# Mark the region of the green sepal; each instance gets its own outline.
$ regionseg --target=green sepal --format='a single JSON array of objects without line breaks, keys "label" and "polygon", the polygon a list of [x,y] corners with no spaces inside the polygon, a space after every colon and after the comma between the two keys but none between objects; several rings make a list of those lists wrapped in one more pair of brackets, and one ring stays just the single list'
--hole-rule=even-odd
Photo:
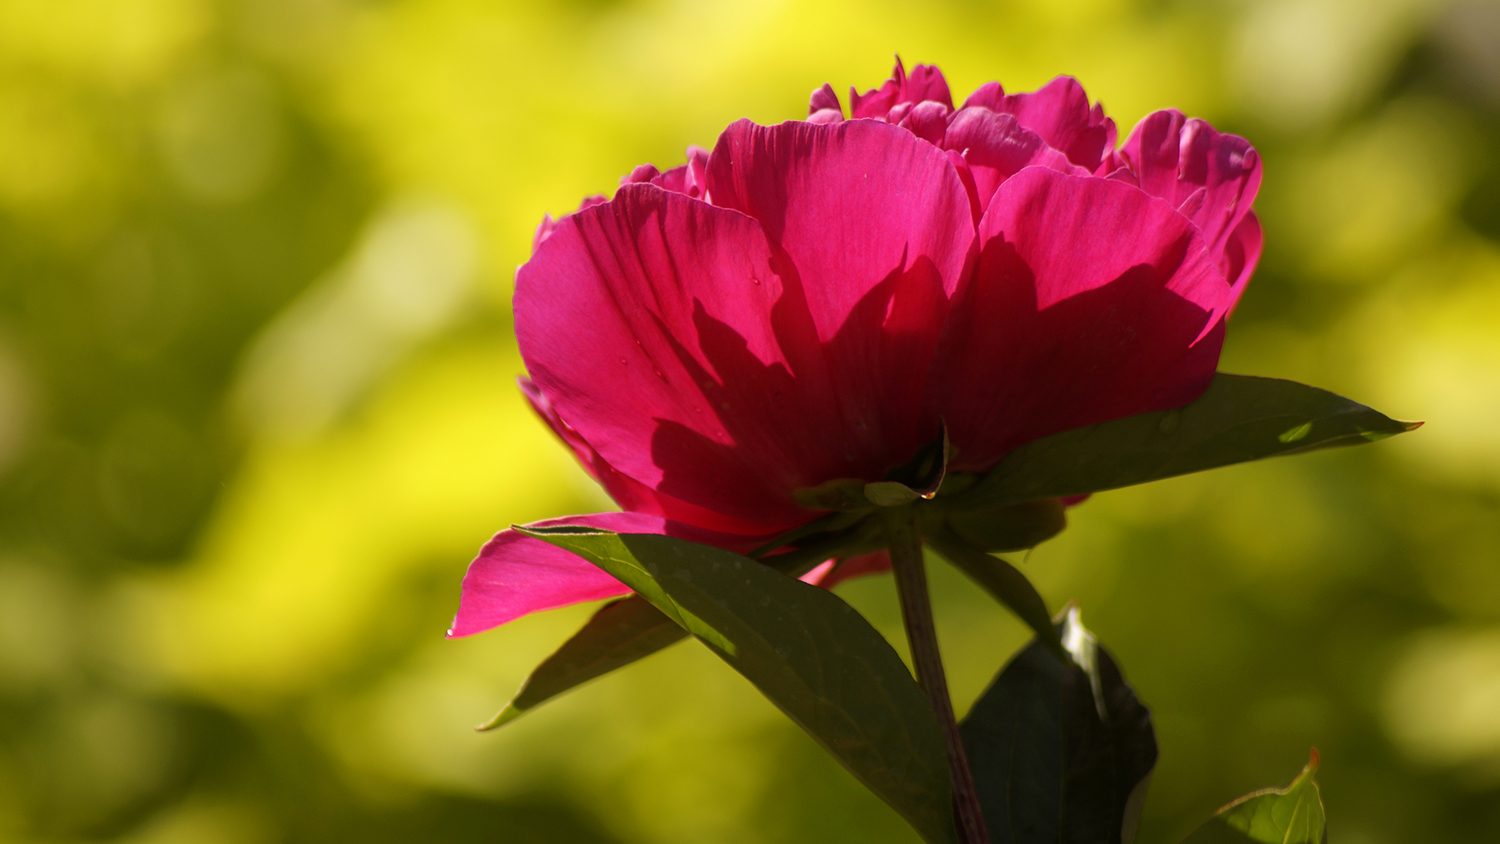
[{"label": "green sepal", "polygon": [[793,497],[797,503],[810,509],[835,511],[839,512],[868,510],[872,507],[871,503],[865,496],[865,482],[859,479],[849,478],[840,478],[831,480],[810,488],[794,490]]}]

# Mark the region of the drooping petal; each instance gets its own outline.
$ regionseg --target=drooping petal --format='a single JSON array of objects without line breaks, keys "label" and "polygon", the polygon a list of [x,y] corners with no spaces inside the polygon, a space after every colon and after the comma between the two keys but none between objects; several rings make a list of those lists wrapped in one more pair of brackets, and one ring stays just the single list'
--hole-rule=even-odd
[{"label": "drooping petal", "polygon": [[1024,167],[1041,166],[1065,172],[1088,173],[1084,169],[1071,164],[1063,153],[1051,147],[1036,133],[1026,128],[1012,115],[993,111],[983,107],[970,107],[955,113],[949,123],[942,144],[946,149],[960,151],[973,177],[981,216],[999,185]]},{"label": "drooping petal", "polygon": [[804,298],[816,348],[803,348],[799,359],[826,367],[830,406],[812,423],[834,434],[825,444],[841,457],[845,477],[875,477],[904,461],[936,433],[936,419],[922,417],[917,400],[950,296],[963,275],[973,239],[973,219],[966,191],[945,153],[904,130],[878,122],[857,120],[823,126],[795,122],[764,128],[743,120],[726,129],[710,159],[709,184],[714,204],[742,211],[760,222],[784,263],[783,281]]},{"label": "drooping petal", "polygon": [[1216,366],[1230,290],[1204,250],[1201,234],[1168,204],[1120,182],[1029,167],[1002,184],[980,226],[981,253],[972,283],[960,294],[933,369],[928,402],[945,419],[955,452],[953,470],[986,471],[1011,448],[1049,434],[1128,415],[1183,405],[1205,390]]},{"label": "drooping petal", "polygon": [[1068,76],[1058,76],[1034,92],[1006,95],[998,82],[984,84],[966,99],[963,108],[982,106],[993,111],[1011,114],[1025,127],[1035,132],[1050,146],[1064,153],[1071,162],[1092,172],[1098,169],[1106,152],[1113,149],[1116,137],[1115,123],[1104,115],[1101,106],[1090,107],[1086,92],[1077,80]]},{"label": "drooping petal", "polygon": [[1206,248],[1216,257],[1222,254],[1231,235],[1249,212],[1261,181],[1262,167],[1258,154],[1244,138],[1215,131],[1206,121],[1188,118],[1173,109],[1151,113],[1139,122],[1119,152],[1135,173],[1141,190],[1167,201],[1195,223],[1204,235]]},{"label": "drooping petal", "polygon": [[[469,567],[463,581],[458,613],[447,635],[452,639],[481,632],[534,612],[628,594],[630,589],[581,557],[550,544],[508,529],[497,534],[485,545]],[[720,534],[649,515],[627,512],[590,514],[536,522],[535,527],[570,525],[598,528],[623,533],[645,533],[664,534],[740,552],[752,549],[764,539]]]}]

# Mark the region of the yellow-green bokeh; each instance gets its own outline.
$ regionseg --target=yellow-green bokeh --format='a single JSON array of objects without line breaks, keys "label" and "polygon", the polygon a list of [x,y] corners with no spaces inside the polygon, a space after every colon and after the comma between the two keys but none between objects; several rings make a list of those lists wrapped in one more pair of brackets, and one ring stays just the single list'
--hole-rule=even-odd
[{"label": "yellow-green bokeh", "polygon": [[[590,609],[549,612],[464,641],[443,640],[465,564],[489,534],[509,524],[610,506],[523,404],[509,313],[511,277],[543,212],[563,213],[645,160],[666,168],[740,116],[767,123],[801,116],[815,86],[876,86],[900,56],[943,66],[958,97],[989,78],[1025,91],[1062,72],[1077,75],[1125,131],[1153,108],[1175,107],[1252,138],[1265,159],[1266,258],[1231,326],[1223,369],[1307,380],[1428,426],[1372,447],[1247,466],[1097,496],[1022,564],[1054,606],[1074,599],[1154,710],[1162,751],[1140,840],[1169,843],[1238,793],[1289,780],[1317,744],[1335,844],[1486,840],[1500,833],[1500,84],[1500,6],[1486,0],[1028,0],[942,3],[412,0],[0,0],[0,842],[186,844],[305,842],[914,842],[914,836],[729,669],[687,643],[561,699],[492,735],[471,733]],[[940,563],[933,573],[942,642],[960,712],[1024,638],[1023,628]],[[900,629],[888,580],[847,583],[840,592],[895,640]]]}]

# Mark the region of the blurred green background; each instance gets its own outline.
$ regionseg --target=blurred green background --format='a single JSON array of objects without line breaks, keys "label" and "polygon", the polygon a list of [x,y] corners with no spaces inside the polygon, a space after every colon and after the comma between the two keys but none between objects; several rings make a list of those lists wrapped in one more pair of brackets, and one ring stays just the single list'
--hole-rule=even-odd
[{"label": "blurred green background", "polygon": [[[1306,380],[1428,424],[1422,431],[1371,447],[1245,466],[1098,496],[1023,564],[1055,606],[1075,598],[1154,712],[1162,752],[1140,840],[1171,843],[1232,796],[1289,780],[1317,744],[1334,844],[1500,840],[1500,129],[1500,4],[1470,0],[1072,0],[720,3],[686,0],[0,0],[0,841],[261,844],[284,842],[914,842],[912,834],[727,667],[690,643],[573,693],[495,734],[472,733],[591,609],[550,612],[462,642],[442,640],[471,553],[503,525],[607,506],[522,403],[507,300],[539,215],[566,211],[645,160],[667,167],[741,115],[767,123],[800,116],[817,84],[874,86],[887,76],[893,54],[943,66],[958,97],[992,77],[1019,91],[1074,73],[1127,129],[1152,108],[1174,106],[1253,139],[1265,159],[1266,258],[1230,328],[1223,369]],[[962,712],[1024,637],[1021,627],[940,563],[933,587],[957,705]],[[890,581],[876,578],[841,590],[890,635],[901,638]]]}]

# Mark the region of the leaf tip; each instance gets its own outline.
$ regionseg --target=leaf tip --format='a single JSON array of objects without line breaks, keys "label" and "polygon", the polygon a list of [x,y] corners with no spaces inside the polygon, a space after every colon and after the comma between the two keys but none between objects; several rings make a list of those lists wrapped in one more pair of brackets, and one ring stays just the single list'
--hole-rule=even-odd
[{"label": "leaf tip", "polygon": [[524,714],[524,710],[516,706],[514,702],[510,702],[501,711],[488,721],[475,727],[475,732],[487,732],[492,731]]},{"label": "leaf tip", "polygon": [[1416,421],[1407,421],[1399,423],[1404,426],[1404,430],[1407,432],[1413,431],[1424,426],[1425,424],[1425,420],[1420,420]]}]

